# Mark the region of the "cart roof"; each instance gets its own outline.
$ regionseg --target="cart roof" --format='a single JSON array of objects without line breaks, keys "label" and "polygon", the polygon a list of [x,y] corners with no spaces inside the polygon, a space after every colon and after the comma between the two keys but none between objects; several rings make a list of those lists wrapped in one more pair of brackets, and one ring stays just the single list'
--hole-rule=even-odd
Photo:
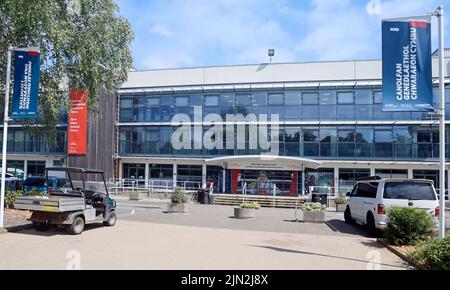
[{"label": "cart roof", "polygon": [[48,171],[56,171],[67,172],[86,173],[101,174],[105,173],[101,170],[93,169],[88,169],[73,167],[49,167],[45,169]]}]

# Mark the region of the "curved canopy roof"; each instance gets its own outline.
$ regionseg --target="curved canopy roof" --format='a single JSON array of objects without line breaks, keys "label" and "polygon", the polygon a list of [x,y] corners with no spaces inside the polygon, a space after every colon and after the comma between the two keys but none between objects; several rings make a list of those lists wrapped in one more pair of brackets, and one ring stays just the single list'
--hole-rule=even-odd
[{"label": "curved canopy roof", "polygon": [[208,159],[205,161],[207,165],[214,165],[229,169],[250,169],[261,170],[265,169],[270,170],[303,171],[307,168],[314,169],[321,168],[322,162],[315,160],[305,158],[282,156],[260,155],[246,155],[242,156],[231,156]]}]

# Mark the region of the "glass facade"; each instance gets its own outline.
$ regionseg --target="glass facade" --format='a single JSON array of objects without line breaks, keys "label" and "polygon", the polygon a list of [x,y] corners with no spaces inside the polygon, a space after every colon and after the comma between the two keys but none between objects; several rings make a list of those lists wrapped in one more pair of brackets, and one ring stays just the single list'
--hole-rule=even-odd
[{"label": "glass facade", "polygon": [[[56,134],[56,139],[50,142],[47,137],[42,135],[37,135],[32,132],[27,131],[26,129],[21,127],[17,128],[11,127],[13,128],[8,128],[8,134],[7,151],[8,153],[23,154],[62,154],[66,153],[66,139],[67,137],[66,128],[62,129],[58,128]],[[0,129],[0,143],[3,139],[3,129]],[[0,151],[2,150],[0,147]]]},{"label": "glass facade", "polygon": [[[238,192],[243,189],[235,186],[238,175],[240,181],[245,181],[256,192],[263,192],[256,181],[267,175],[272,185],[276,184],[280,194],[289,195],[296,191],[304,191],[322,194],[334,187],[341,192],[349,191],[358,179],[369,176],[372,168],[375,174],[387,178],[408,178],[407,168],[387,169],[371,166],[370,161],[437,161],[439,157],[439,137],[437,115],[432,112],[382,112],[382,95],[380,87],[324,87],[319,89],[311,88],[300,90],[219,91],[206,93],[154,94],[149,93],[121,94],[119,106],[119,155],[124,157],[149,156],[161,157],[208,158],[238,155],[256,155],[270,151],[251,148],[252,139],[247,126],[245,142],[236,142],[238,125],[234,124],[234,141],[224,134],[222,143],[217,143],[213,149],[195,149],[193,140],[190,148],[177,150],[172,147],[171,139],[173,133],[181,127],[170,125],[173,116],[180,113],[185,114],[194,122],[194,107],[202,109],[203,118],[209,114],[217,114],[226,122],[227,115],[241,115],[255,114],[258,119],[262,113],[268,115],[268,137],[274,128],[270,124],[272,114],[278,114],[279,126],[278,155],[332,161],[337,164],[341,161],[368,161],[367,167],[356,169],[349,166],[339,166],[336,172],[334,168],[323,168],[301,172],[284,172],[253,170],[242,171],[227,170],[225,175],[221,172],[221,168],[209,169],[205,172],[207,182],[213,183],[216,191]],[[177,165],[177,182],[201,182],[203,177],[201,165]],[[149,179],[171,180],[173,167],[162,169],[155,164],[156,169],[150,168]],[[413,176],[436,180],[436,176],[430,172],[415,171]],[[450,125],[447,129],[447,155],[450,156]],[[447,105],[450,106],[450,88],[446,88]],[[204,125],[202,138],[212,127]],[[437,88],[434,88],[434,105],[437,105]],[[195,130],[191,125],[191,137],[198,142],[194,134]],[[222,127],[224,133],[231,127]]]}]

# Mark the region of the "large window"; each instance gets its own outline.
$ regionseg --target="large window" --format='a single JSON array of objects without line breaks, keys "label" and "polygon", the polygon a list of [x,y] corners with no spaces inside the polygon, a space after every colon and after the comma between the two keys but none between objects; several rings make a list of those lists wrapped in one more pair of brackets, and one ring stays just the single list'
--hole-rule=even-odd
[{"label": "large window", "polygon": [[354,93],[352,92],[338,92],[338,104],[353,104],[354,102]]},{"label": "large window", "polygon": [[215,107],[219,106],[219,96],[213,95],[215,96],[205,96],[204,99],[204,103],[206,107]]},{"label": "large window", "polygon": [[284,95],[282,94],[269,94],[269,105],[284,105]]},{"label": "large window", "polygon": [[175,97],[175,106],[178,107],[188,107],[189,105],[189,97],[183,96],[178,96],[180,97]]},{"label": "large window", "polygon": [[46,162],[44,161],[28,161],[27,164],[27,176],[42,176],[45,174]]},{"label": "large window", "polygon": [[319,94],[316,92],[306,92],[302,93],[302,104],[305,105],[317,105],[319,102]]},{"label": "large window", "polygon": [[351,192],[353,187],[356,183],[359,180],[364,177],[369,177],[370,175],[370,170],[368,169],[339,169],[339,191],[342,192]]}]

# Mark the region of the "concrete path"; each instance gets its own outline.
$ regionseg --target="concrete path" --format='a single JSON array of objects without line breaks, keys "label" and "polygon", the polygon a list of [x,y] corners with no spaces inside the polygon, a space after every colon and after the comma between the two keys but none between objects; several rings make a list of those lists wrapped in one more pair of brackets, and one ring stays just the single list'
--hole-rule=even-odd
[{"label": "concrete path", "polygon": [[384,248],[379,246],[374,239],[347,235],[338,236],[237,230],[218,228],[196,227],[146,222],[120,220],[115,227],[89,226],[81,236],[69,236],[62,230],[53,230],[43,233],[30,230],[0,235],[0,269],[63,269],[70,268],[93,269],[254,269],[260,270],[270,269],[404,269],[409,267],[402,260]]}]

